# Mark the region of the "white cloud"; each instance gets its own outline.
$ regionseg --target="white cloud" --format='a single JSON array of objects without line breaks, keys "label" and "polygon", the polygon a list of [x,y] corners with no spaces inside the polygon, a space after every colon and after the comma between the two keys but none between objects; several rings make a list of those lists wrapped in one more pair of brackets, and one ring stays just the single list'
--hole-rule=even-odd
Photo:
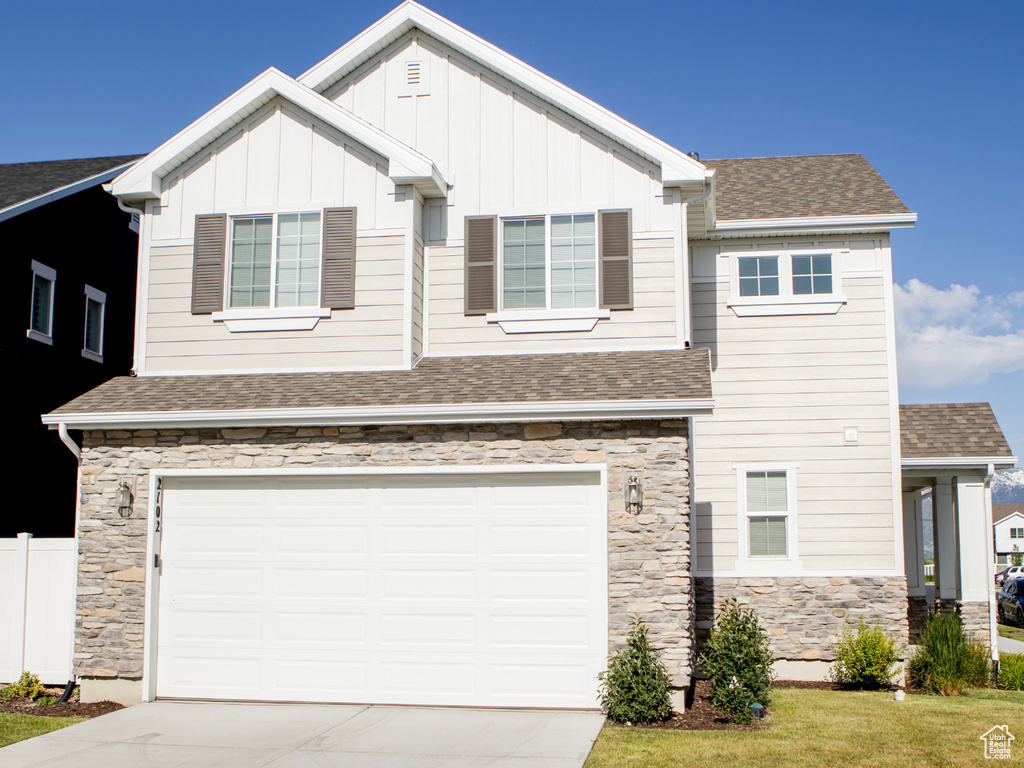
[{"label": "white cloud", "polygon": [[992,374],[1024,370],[1024,327],[1017,316],[1016,308],[1024,306],[1024,291],[1003,297],[983,296],[977,286],[952,285],[947,289],[939,289],[913,278],[905,286],[894,285],[897,345],[900,385],[907,388],[939,388],[978,384],[984,381]]}]

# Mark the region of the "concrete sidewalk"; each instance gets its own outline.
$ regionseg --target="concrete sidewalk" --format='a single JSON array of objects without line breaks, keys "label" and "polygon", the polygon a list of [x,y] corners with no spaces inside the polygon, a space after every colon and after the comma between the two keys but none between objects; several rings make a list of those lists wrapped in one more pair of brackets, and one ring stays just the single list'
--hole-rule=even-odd
[{"label": "concrete sidewalk", "polygon": [[1024,642],[1000,636],[998,639],[998,647],[1000,654],[1008,653],[1013,654],[1024,654]]},{"label": "concrete sidewalk", "polygon": [[0,749],[0,764],[5,768],[216,768],[264,767],[283,768],[478,768],[581,768],[605,720],[600,712],[290,704],[250,704],[160,701],[138,705]]}]

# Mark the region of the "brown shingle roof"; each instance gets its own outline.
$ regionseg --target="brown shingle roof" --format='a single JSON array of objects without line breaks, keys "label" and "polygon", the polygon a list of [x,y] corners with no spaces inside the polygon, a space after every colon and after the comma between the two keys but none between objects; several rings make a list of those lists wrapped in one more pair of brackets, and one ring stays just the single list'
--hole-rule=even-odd
[{"label": "brown shingle roof", "polygon": [[687,351],[648,351],[425,358],[412,371],[326,372],[201,376],[119,377],[97,387],[54,411],[57,415],[74,414],[305,408],[336,408],[377,406],[520,403],[702,399],[711,398],[710,362],[707,349]]},{"label": "brown shingle roof", "polygon": [[964,404],[900,405],[901,454],[904,459],[921,459],[951,457],[992,458],[1013,456],[1009,447],[988,403],[969,403]]},{"label": "brown shingle roof", "polygon": [[900,214],[911,212],[869,162],[860,154],[726,159],[700,161],[716,172],[716,218],[722,221],[731,220],[785,218],[789,217]]},{"label": "brown shingle roof", "polygon": [[1004,504],[992,504],[993,518],[993,523],[999,522],[1014,513],[1019,513],[1024,515],[1024,504],[1017,504],[1008,503]]}]

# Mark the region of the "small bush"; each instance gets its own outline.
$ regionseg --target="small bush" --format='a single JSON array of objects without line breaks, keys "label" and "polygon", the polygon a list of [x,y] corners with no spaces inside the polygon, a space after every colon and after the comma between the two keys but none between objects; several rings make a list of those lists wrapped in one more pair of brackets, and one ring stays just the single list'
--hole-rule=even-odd
[{"label": "small bush", "polygon": [[57,701],[56,697],[52,696],[40,696],[36,702],[37,706],[48,706],[53,704]]},{"label": "small bush", "polygon": [[767,632],[759,623],[755,611],[741,607],[731,598],[722,603],[704,650],[697,661],[700,670],[712,681],[711,703],[720,709],[733,715],[735,721],[748,724],[754,720],[750,706],[757,702],[767,708],[770,703],[769,689],[773,679],[772,659]]},{"label": "small bush", "polygon": [[846,623],[840,636],[830,646],[836,658],[830,671],[831,679],[835,682],[872,689],[887,688],[898,670],[902,654],[902,648],[878,626],[868,627],[862,619],[855,629],[850,622]]},{"label": "small bush", "polygon": [[4,699],[17,698],[23,698],[36,699],[43,693],[44,687],[37,676],[25,670],[22,674],[18,682],[8,686],[0,693]]},{"label": "small bush", "polygon": [[1012,690],[1019,691],[1024,690],[1024,655],[1014,654],[1001,654],[999,667],[998,682],[998,686],[1006,690]]},{"label": "small bush", "polygon": [[983,687],[988,685],[990,674],[989,654],[985,645],[967,634],[958,614],[930,614],[921,635],[920,646],[908,664],[908,676],[913,684],[928,692],[950,696],[959,695],[964,687]]},{"label": "small bush", "polygon": [[662,722],[671,718],[673,711],[669,695],[671,681],[658,651],[651,647],[646,628],[639,618],[635,616],[628,634],[626,648],[613,654],[609,660],[608,669],[599,675],[602,706],[610,718],[619,722],[644,723]]}]

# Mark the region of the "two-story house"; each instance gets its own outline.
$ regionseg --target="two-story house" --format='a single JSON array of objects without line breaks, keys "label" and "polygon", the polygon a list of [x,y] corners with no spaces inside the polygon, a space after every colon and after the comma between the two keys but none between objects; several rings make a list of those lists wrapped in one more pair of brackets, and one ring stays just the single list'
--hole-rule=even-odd
[{"label": "two-story house", "polygon": [[647,622],[677,687],[684,690],[694,673],[696,635],[721,596],[734,594],[759,607],[786,677],[823,675],[830,636],[849,618],[864,617],[906,638],[908,609],[904,525],[915,522],[902,483],[889,231],[916,218],[861,155],[698,161],[416,3],[408,1],[298,78],[268,69],[113,181],[112,193],[142,212],[135,370],[52,412],[46,422],[83,429],[77,660],[85,698],[190,698],[562,707],[594,707],[598,674],[637,613]]},{"label": "two-story house", "polygon": [[117,200],[102,189],[102,185],[122,173],[137,156],[117,156],[0,165],[0,235],[5,245],[5,282],[11,295],[0,311],[0,355],[12,404],[8,419],[13,438],[0,448],[3,465],[27,488],[45,490],[44,497],[28,492],[30,504],[12,494],[0,507],[0,539],[26,532],[38,537],[73,537],[76,523],[77,462],[62,443],[61,434],[42,425],[39,416],[116,375],[126,375],[132,366],[138,222],[129,211],[119,209]]}]

